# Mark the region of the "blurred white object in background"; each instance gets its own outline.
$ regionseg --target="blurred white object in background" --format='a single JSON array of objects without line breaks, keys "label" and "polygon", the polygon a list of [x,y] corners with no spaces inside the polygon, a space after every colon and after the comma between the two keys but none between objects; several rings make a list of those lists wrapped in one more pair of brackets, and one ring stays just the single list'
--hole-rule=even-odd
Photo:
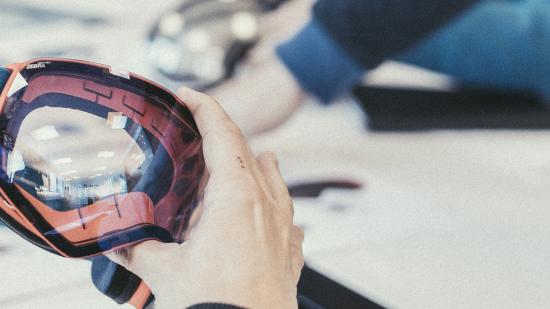
[{"label": "blurred white object in background", "polygon": [[108,1],[104,0],[78,1],[62,0],[41,1],[37,0],[1,0],[0,5],[0,29],[3,29],[0,38],[0,62],[4,64],[26,60],[32,58],[48,56],[84,59],[102,63],[111,64],[148,77],[154,75],[146,60],[147,36],[151,27],[160,14],[182,1],[174,0],[164,0],[160,3],[155,1],[133,0]]}]

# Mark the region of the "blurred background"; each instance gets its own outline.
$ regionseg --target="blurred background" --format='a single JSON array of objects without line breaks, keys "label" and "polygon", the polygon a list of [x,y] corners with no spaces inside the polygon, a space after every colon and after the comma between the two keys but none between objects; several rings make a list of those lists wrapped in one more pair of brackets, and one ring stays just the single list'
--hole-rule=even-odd
[{"label": "blurred background", "polygon": [[[546,86],[529,87],[497,77],[518,72],[491,71],[491,64],[482,69],[496,81],[484,83],[481,74],[467,74],[458,69],[423,62],[413,50],[366,73],[358,87],[326,104],[301,89],[276,60],[275,49],[308,22],[312,0],[269,1],[237,0],[196,1],[188,0],[140,1],[0,0],[0,65],[46,56],[73,58],[109,64],[140,74],[174,90],[183,85],[206,91],[219,99],[247,136],[254,151],[272,150],[278,155],[282,172],[295,198],[296,223],[305,229],[304,254],[308,265],[359,294],[388,308],[547,308],[550,304],[549,190],[550,156],[550,118],[544,96]],[[0,227],[0,308],[121,308],[92,286],[89,262],[58,257],[31,245],[6,228]],[[505,8],[506,23],[525,22],[526,11],[518,3],[542,5],[541,17],[550,4],[545,1],[479,1],[484,3],[470,10],[440,35],[465,38],[470,19],[478,29],[485,9]],[[498,50],[488,54],[506,53],[511,44],[499,49],[499,33],[487,33],[487,44]],[[522,59],[530,56],[520,51],[514,55]],[[509,13],[519,9],[521,18]],[[527,84],[539,84],[517,76]],[[468,65],[481,68],[474,60]]]}]

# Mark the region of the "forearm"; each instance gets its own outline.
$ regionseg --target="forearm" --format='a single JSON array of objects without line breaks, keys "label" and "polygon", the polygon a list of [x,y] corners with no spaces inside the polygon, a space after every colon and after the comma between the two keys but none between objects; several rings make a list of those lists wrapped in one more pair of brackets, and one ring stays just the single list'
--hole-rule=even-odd
[{"label": "forearm", "polygon": [[458,19],[450,23],[399,56],[395,59],[451,75],[462,82],[471,85],[537,93],[550,102],[550,93],[548,85],[550,80],[550,7],[546,1],[509,1],[484,1],[473,7]]},{"label": "forearm", "polygon": [[319,0],[314,7],[314,14],[333,39],[348,52],[363,67],[368,69],[374,67],[384,60],[411,46],[461,13],[479,0],[368,0],[364,1],[348,0]]}]

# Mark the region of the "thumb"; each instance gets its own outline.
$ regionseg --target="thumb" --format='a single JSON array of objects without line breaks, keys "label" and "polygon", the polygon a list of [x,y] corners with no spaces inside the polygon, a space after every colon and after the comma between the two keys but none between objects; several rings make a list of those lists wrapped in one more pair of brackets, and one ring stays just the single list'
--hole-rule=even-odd
[{"label": "thumb", "polygon": [[111,251],[105,254],[107,258],[147,281],[154,280],[154,275],[158,273],[158,263],[162,260],[166,260],[170,253],[178,249],[179,245],[175,243],[164,243],[154,240],[148,240],[133,246]]}]

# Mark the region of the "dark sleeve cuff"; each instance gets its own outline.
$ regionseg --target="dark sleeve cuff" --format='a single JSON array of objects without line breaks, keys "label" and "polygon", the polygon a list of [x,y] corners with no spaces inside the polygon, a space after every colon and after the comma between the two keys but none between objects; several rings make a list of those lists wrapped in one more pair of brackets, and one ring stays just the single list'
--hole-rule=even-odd
[{"label": "dark sleeve cuff", "polygon": [[[187,308],[188,309],[245,309],[245,308],[227,304],[211,303],[205,303],[201,304],[197,304]],[[321,306],[304,296],[299,295],[297,298],[298,302],[299,309],[325,309]]]},{"label": "dark sleeve cuff", "polygon": [[227,304],[211,303],[205,303],[201,304],[197,304],[187,308],[188,309],[245,309],[245,308]]},{"label": "dark sleeve cuff", "polygon": [[334,41],[322,27],[318,21],[313,18],[298,34],[288,41],[278,46],[277,53],[282,61],[294,76],[304,90],[314,95],[323,102],[327,103],[350,91],[362,77],[364,71],[360,65],[355,62],[347,52]]}]

